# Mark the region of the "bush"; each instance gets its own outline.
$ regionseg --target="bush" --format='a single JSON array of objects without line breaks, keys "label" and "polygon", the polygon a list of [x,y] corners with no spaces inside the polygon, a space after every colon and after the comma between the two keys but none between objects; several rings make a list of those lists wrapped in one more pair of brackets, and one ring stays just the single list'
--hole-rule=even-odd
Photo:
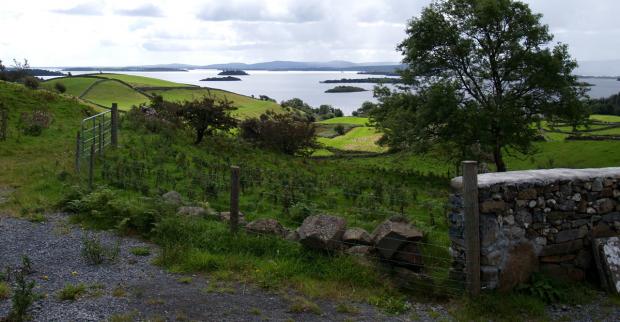
[{"label": "bush", "polygon": [[74,285],[68,284],[59,292],[58,297],[60,300],[65,301],[70,300],[68,301],[73,301],[77,300],[80,296],[86,293],[86,287],[85,285],[80,283],[81,284]]},{"label": "bush", "polygon": [[114,246],[107,246],[101,243],[98,237],[85,237],[83,240],[83,245],[81,254],[84,259],[90,264],[94,265],[98,265],[103,263],[107,261],[111,262],[115,261],[119,254],[120,250],[120,241]]},{"label": "bush", "polygon": [[334,131],[339,135],[343,135],[345,134],[345,130],[344,126],[339,124],[340,125],[335,126]]},{"label": "bush", "polygon": [[60,93],[65,93],[66,91],[66,87],[63,83],[59,82],[56,82],[54,86],[56,90]]},{"label": "bush", "polygon": [[297,116],[289,113],[285,114],[278,114],[270,111],[257,118],[249,118],[242,122],[240,126],[240,133],[242,138],[263,147],[291,155],[299,154],[302,155],[308,155],[312,153],[312,150],[319,146],[316,140],[316,126],[312,123]]},{"label": "bush", "polygon": [[24,77],[24,85],[29,88],[35,90],[33,89],[38,89],[40,84],[38,79],[36,77],[30,76],[26,76],[28,77]]},{"label": "bush", "polygon": [[26,280],[26,274],[24,270],[18,269],[15,276],[16,280],[16,285],[13,291],[12,300],[12,307],[8,317],[8,321],[28,321],[27,311],[37,298],[37,295],[33,291],[36,282]]},{"label": "bush", "polygon": [[205,97],[199,100],[184,103],[182,108],[183,118],[194,131],[196,135],[195,144],[199,144],[203,140],[204,136],[211,136],[217,131],[221,131],[228,132],[237,126],[237,120],[229,114],[236,109],[228,100],[215,101],[213,98]]},{"label": "bush", "polygon": [[25,135],[34,136],[39,136],[42,134],[43,130],[48,128],[52,122],[52,118],[51,113],[45,110],[41,109],[36,109],[29,113],[25,112],[21,113],[20,118],[18,122],[18,126]]}]

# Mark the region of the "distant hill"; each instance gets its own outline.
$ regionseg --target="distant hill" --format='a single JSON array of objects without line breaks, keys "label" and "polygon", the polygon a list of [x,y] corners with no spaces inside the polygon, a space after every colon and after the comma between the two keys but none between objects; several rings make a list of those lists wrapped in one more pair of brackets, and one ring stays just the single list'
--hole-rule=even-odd
[{"label": "distant hill", "polygon": [[168,67],[157,67],[135,66],[129,66],[127,67],[67,67],[62,69],[62,71],[89,71],[96,72],[101,71],[126,72],[128,71],[133,72],[167,72],[171,71],[182,72],[187,72],[187,69],[183,69]]}]

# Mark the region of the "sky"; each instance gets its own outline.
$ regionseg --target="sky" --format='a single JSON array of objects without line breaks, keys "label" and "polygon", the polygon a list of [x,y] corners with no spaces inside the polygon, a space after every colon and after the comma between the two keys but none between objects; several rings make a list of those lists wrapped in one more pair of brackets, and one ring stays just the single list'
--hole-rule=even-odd
[{"label": "sky", "polygon": [[[3,2],[0,6],[0,59],[6,62],[27,57],[33,66],[123,66],[167,63],[206,64],[234,62],[250,63],[277,60],[312,61],[345,60],[355,62],[399,62],[401,57],[394,47],[405,38],[405,29],[408,19],[418,15],[431,0],[151,0],[147,1],[107,0],[21,0]],[[534,11],[544,14],[543,20],[555,35],[555,41],[569,44],[572,56],[580,61],[620,60],[620,28],[615,19],[620,9],[620,0],[526,0]]]}]

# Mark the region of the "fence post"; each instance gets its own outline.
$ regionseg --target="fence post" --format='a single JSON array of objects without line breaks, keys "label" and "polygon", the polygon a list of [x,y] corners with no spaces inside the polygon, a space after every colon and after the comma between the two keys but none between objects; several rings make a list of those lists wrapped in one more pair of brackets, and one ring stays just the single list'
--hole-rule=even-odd
[{"label": "fence post", "polygon": [[99,147],[98,152],[100,159],[103,155],[104,144],[103,141],[103,123],[101,119],[100,120],[98,126],[99,140],[98,141]]},{"label": "fence post", "polygon": [[230,211],[230,229],[232,233],[236,233],[238,229],[239,217],[239,192],[240,180],[239,176],[240,172],[240,168],[237,166],[231,166],[231,188]]},{"label": "fence post", "polygon": [[81,132],[79,131],[77,131],[76,140],[76,148],[75,163],[76,171],[79,177],[81,168],[80,169],[81,147]]},{"label": "fence post", "polygon": [[4,106],[0,101],[0,141],[3,141],[7,139],[8,123],[8,109],[4,108]]},{"label": "fence post", "polygon": [[467,285],[470,295],[475,296],[479,295],[481,290],[480,279],[480,244],[478,186],[477,173],[478,169],[476,161],[462,161],[463,175],[463,203],[465,219],[465,230],[466,256],[467,278]]},{"label": "fence post", "polygon": [[94,165],[95,157],[95,144],[94,139],[91,147],[89,162],[89,180],[88,178],[89,189],[92,190],[93,188]]},{"label": "fence post", "polygon": [[112,103],[111,116],[111,143],[112,147],[116,148],[118,145],[118,108],[117,103]]}]

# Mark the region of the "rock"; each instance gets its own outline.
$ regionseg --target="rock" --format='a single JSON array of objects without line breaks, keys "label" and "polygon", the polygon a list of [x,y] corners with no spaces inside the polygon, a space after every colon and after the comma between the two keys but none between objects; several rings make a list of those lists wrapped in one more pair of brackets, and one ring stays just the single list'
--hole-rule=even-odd
[{"label": "rock", "polygon": [[340,248],[342,243],[341,239],[346,227],[346,220],[342,218],[328,215],[317,215],[307,217],[299,228],[298,231],[301,244],[309,248],[324,250],[335,250]]},{"label": "rock", "polygon": [[579,250],[583,248],[583,239],[578,239],[573,241],[557,244],[549,244],[542,249],[540,256],[546,256],[559,255],[568,254]]},{"label": "rock", "polygon": [[564,280],[571,281],[575,281],[577,282],[585,280],[585,272],[581,269],[571,266],[565,266],[561,264],[554,264],[548,263],[550,264],[545,264],[541,265],[541,271],[545,273],[550,276]]},{"label": "rock", "polygon": [[480,218],[481,230],[480,228],[481,247],[487,247],[495,243],[499,235],[499,226],[497,220],[493,216],[482,215]]},{"label": "rock", "polygon": [[299,234],[297,230],[287,230],[287,233],[285,239],[289,241],[293,241],[296,242],[300,240]]},{"label": "rock", "polygon": [[606,222],[607,223],[612,223],[616,221],[620,221],[620,212],[614,212],[606,215],[602,216],[602,221]]},{"label": "rock", "polygon": [[616,236],[620,235],[620,233],[616,232],[610,228],[610,227],[607,223],[603,222],[600,222],[592,228],[591,232],[592,238],[596,239],[597,238],[603,238]]},{"label": "rock", "polygon": [[516,245],[508,252],[506,261],[500,269],[499,282],[499,289],[502,291],[510,291],[515,287],[528,281],[532,273],[536,272],[538,269],[538,258],[535,253],[533,245],[529,243],[521,243]]},{"label": "rock", "polygon": [[601,281],[602,287],[610,292],[617,294],[620,294],[620,237],[611,237],[609,238],[603,238],[595,239],[593,244],[595,260]]},{"label": "rock", "polygon": [[367,256],[371,254],[373,249],[373,247],[365,245],[357,245],[347,249],[345,252],[346,254],[360,256]]},{"label": "rock", "polygon": [[529,188],[519,192],[517,196],[517,199],[523,200],[527,200],[536,199],[537,197],[537,192],[535,188]]},{"label": "rock", "polygon": [[503,220],[504,224],[509,225],[514,225],[515,223],[515,217],[512,215],[508,215],[510,216],[503,217]]},{"label": "rock", "polygon": [[261,218],[263,219],[258,219],[248,223],[245,227],[247,231],[253,233],[258,234],[275,235],[281,237],[286,237],[288,232],[277,220],[269,218]]},{"label": "rock", "polygon": [[[231,221],[230,220],[230,212],[220,212],[218,216],[219,216],[219,220],[227,222]],[[245,215],[241,212],[239,212],[239,217],[238,221],[240,225],[244,225],[246,224]]]},{"label": "rock", "polygon": [[348,228],[344,233],[342,239],[347,245],[370,245],[372,242],[370,234],[365,230],[361,228]]},{"label": "rock", "polygon": [[423,258],[419,246],[415,241],[409,241],[397,251],[392,258],[391,263],[397,266],[405,267],[414,270],[420,270],[423,266]]},{"label": "rock", "polygon": [[187,216],[194,217],[203,217],[207,215],[208,214],[207,210],[201,207],[184,206],[177,209],[177,215]]},{"label": "rock", "polygon": [[615,201],[609,198],[603,198],[605,199],[600,199],[596,201],[595,206],[599,213],[603,214],[608,213],[614,211],[616,205]]},{"label": "rock", "polygon": [[570,261],[574,260],[577,256],[575,255],[552,255],[554,256],[550,256],[540,257],[540,261],[543,263],[558,263]]},{"label": "rock", "polygon": [[178,192],[174,191],[170,191],[163,194],[162,197],[165,203],[170,204],[168,205],[180,206],[182,203],[182,198],[180,194]]},{"label": "rock", "polygon": [[481,266],[480,271],[481,269],[481,283],[483,288],[493,289],[497,288],[498,284],[499,276],[499,270],[497,267],[491,266]]},{"label": "rock", "polygon": [[505,209],[505,202],[501,200],[488,200],[484,202],[483,202],[480,207],[480,211],[483,213],[488,213],[503,212]]},{"label": "rock", "polygon": [[588,234],[588,229],[584,226],[586,228],[573,229],[560,231],[557,235],[555,241],[557,243],[563,243],[565,242],[583,238],[584,237]]},{"label": "rock", "polygon": [[602,178],[596,178],[592,183],[591,190],[594,192],[599,192],[603,190],[603,182]]},{"label": "rock", "polygon": [[423,238],[423,233],[419,230],[407,223],[390,221],[392,220],[387,220],[377,227],[373,232],[371,238],[373,243],[381,255],[385,258],[390,259],[396,252],[396,251],[408,241],[417,241]]}]

